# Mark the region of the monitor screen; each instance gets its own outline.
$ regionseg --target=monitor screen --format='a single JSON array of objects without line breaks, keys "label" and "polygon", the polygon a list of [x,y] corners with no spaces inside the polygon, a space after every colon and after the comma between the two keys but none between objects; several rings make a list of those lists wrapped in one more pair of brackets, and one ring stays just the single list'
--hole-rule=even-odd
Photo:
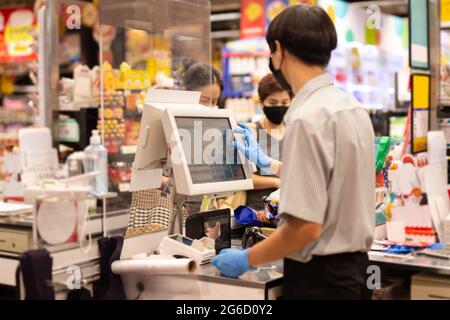
[{"label": "monitor screen", "polygon": [[190,239],[186,237],[179,235],[174,235],[170,237],[170,238],[176,241],[184,244],[188,246],[191,246],[193,242],[192,239]]},{"label": "monitor screen", "polygon": [[187,117],[174,117],[177,127],[193,184],[200,184],[242,180],[246,179],[244,169],[237,152],[234,148],[232,144],[234,137],[229,119],[225,118]]}]

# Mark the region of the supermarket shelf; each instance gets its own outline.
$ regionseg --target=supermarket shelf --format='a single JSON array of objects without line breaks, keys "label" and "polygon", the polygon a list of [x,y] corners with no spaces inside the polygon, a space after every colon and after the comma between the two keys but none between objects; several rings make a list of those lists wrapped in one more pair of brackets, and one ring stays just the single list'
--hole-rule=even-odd
[{"label": "supermarket shelf", "polygon": [[234,11],[239,12],[240,8],[241,5],[240,0],[213,0],[215,1],[211,1],[211,10],[213,13],[229,11]]},{"label": "supermarket shelf", "polygon": [[19,71],[15,72],[17,71],[11,72],[13,71],[8,71],[0,70],[0,74],[3,76],[14,77],[24,76],[24,75],[28,74],[29,70],[27,69],[28,70]]},{"label": "supermarket shelf", "polygon": [[18,110],[5,110],[0,109],[0,123],[6,124],[15,123],[33,124],[35,121],[35,114],[33,110],[32,109]]},{"label": "supermarket shelf", "polygon": [[212,14],[210,20],[212,22],[227,21],[236,20],[240,20],[241,16],[240,12],[232,12],[228,13],[224,13]]},{"label": "supermarket shelf", "polygon": [[0,106],[0,115],[3,114],[7,114],[24,113],[33,113],[34,111],[34,110],[30,108],[24,109],[4,109],[4,107]]},{"label": "supermarket shelf", "polygon": [[0,66],[8,65],[6,66],[13,65],[24,65],[22,64],[32,62],[37,60],[25,59],[21,59],[24,61],[0,61]]},{"label": "supermarket shelf", "polygon": [[81,102],[79,103],[69,103],[71,104],[65,103],[60,103],[59,107],[58,112],[78,112],[82,109],[96,109],[100,108],[98,103],[90,102]]},{"label": "supermarket shelf", "polygon": [[440,106],[440,110],[439,114],[440,118],[450,118],[450,105],[442,105]]},{"label": "supermarket shelf", "polygon": [[231,58],[238,57],[270,57],[270,51],[264,52],[257,51],[255,52],[250,53],[248,52],[223,52],[223,57]]},{"label": "supermarket shelf", "polygon": [[121,153],[124,155],[134,155],[136,153],[137,149],[137,145],[123,145],[125,146],[121,146]]},{"label": "supermarket shelf", "polygon": [[124,117],[128,119],[135,119],[140,120],[142,116],[142,113],[140,111],[136,110],[124,110]]},{"label": "supermarket shelf", "polygon": [[134,160],[135,155],[132,153],[127,154],[119,153],[109,153],[108,156],[108,161],[109,163],[116,162],[127,162],[132,163]]},{"label": "supermarket shelf", "polygon": [[18,140],[18,137],[16,133],[1,133],[0,131],[0,140]]},{"label": "supermarket shelf", "polygon": [[0,62],[0,74],[3,76],[21,76],[27,74],[30,70],[28,66],[27,67],[27,63],[32,61],[22,61],[20,62]]},{"label": "supermarket shelf", "polygon": [[227,98],[245,98],[249,99],[253,97],[254,93],[253,91],[246,91],[244,92],[237,92],[230,94],[224,94],[224,97]]},{"label": "supermarket shelf", "polygon": [[15,85],[14,88],[14,92],[17,93],[25,94],[30,93],[37,93],[38,91],[37,87],[33,85]]},{"label": "supermarket shelf", "polygon": [[230,30],[226,31],[217,31],[211,32],[211,39],[215,39],[232,38],[239,38],[240,35],[240,31],[238,30]]}]

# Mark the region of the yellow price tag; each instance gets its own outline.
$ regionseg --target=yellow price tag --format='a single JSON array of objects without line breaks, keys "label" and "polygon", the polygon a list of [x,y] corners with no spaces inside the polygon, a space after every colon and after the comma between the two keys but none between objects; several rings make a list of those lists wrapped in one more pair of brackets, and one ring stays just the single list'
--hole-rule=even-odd
[{"label": "yellow price tag", "polygon": [[445,24],[449,24],[450,22],[450,0],[441,0],[440,8],[441,10],[441,23]]},{"label": "yellow price tag", "polygon": [[430,89],[430,78],[425,75],[413,75],[413,88],[412,92],[413,98],[413,109],[428,109],[430,106],[429,98],[430,96],[429,87]]}]

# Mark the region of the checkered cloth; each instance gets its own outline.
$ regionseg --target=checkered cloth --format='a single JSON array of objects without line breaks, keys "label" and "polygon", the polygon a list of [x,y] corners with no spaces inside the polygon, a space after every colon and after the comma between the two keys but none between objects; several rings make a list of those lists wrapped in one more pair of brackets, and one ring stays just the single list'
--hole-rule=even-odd
[{"label": "checkered cloth", "polygon": [[150,225],[156,224],[163,228],[167,228],[169,224],[169,219],[170,215],[169,210],[169,202],[167,197],[161,195],[161,189],[152,189],[148,190],[133,192],[130,210],[130,218],[127,233],[132,229],[142,228],[146,228]]},{"label": "checkered cloth", "polygon": [[[126,235],[128,236],[151,232],[157,231],[168,228],[170,219],[169,200],[168,196],[161,195],[161,189],[151,189],[133,193],[130,210],[130,216]],[[184,207],[183,214],[183,223],[188,215],[195,213],[200,211],[201,202],[187,202]]]}]

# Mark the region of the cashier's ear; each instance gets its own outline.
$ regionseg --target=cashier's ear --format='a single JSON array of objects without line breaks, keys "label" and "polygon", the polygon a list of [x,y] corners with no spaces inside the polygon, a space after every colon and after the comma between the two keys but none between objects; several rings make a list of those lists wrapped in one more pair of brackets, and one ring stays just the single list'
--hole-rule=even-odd
[{"label": "cashier's ear", "polygon": [[274,43],[272,54],[272,62],[275,69],[275,70],[279,70],[281,69],[281,65],[284,57],[284,53],[283,48],[280,42],[281,41],[275,40]]}]

